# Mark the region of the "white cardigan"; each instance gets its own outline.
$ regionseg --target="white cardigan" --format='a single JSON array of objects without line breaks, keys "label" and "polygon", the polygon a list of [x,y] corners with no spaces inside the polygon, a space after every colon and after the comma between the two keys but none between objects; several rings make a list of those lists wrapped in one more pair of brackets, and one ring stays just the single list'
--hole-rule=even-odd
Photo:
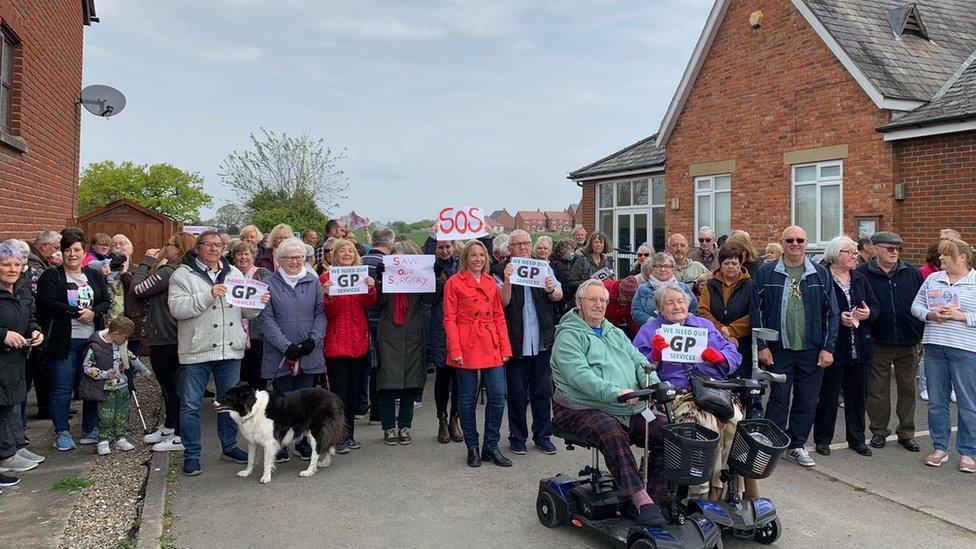
[{"label": "white cardigan", "polygon": [[[228,304],[224,299],[215,299],[211,292],[214,283],[204,274],[193,271],[186,265],[180,265],[170,277],[168,303],[171,315],[177,320],[178,334],[178,352],[180,364],[192,364],[223,360],[241,360],[245,351],[245,335],[241,318],[255,318],[260,313],[260,309],[245,309]],[[236,267],[231,266],[227,276],[244,277]]]}]

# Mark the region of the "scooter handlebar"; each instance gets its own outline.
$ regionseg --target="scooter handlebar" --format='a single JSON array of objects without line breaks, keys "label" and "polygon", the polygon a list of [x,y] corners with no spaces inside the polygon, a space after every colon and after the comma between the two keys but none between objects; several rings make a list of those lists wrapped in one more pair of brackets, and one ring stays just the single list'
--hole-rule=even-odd
[{"label": "scooter handlebar", "polygon": [[652,389],[637,389],[622,395],[617,396],[617,403],[623,403],[629,401],[627,400],[636,399],[642,401],[647,401],[654,392]]}]

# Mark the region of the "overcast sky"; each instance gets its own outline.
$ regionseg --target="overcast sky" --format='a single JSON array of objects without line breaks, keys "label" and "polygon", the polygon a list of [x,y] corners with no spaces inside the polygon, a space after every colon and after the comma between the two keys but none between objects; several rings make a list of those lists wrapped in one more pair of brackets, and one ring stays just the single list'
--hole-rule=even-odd
[{"label": "overcast sky", "polygon": [[340,165],[350,180],[349,196],[333,214],[357,213],[381,220],[432,218],[439,207],[471,204],[486,209],[562,209],[581,197],[567,173],[656,132],[705,21],[713,0],[433,0],[429,1],[221,0],[96,0],[100,22],[85,30],[84,83],[116,86],[128,97],[125,112],[109,120],[83,114],[82,164],[109,159],[146,163],[167,162],[202,175],[217,206],[237,198],[217,178],[219,164],[231,152],[248,146],[248,133],[263,128],[297,134],[306,130],[348,156]]}]

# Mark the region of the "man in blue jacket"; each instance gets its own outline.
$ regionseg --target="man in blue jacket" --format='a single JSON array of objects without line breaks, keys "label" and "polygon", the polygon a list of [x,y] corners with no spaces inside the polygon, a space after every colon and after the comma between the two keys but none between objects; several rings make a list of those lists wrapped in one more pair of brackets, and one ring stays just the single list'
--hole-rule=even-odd
[{"label": "man in blue jacket", "polygon": [[865,275],[880,304],[880,315],[870,326],[875,345],[873,363],[868,380],[866,409],[872,434],[870,445],[876,448],[883,448],[890,433],[891,400],[890,391],[892,369],[896,384],[896,413],[898,420],[896,431],[898,443],[911,452],[921,451],[918,443],[914,441],[915,427],[916,388],[915,381],[918,369],[918,354],[916,348],[923,335],[923,323],[911,314],[912,303],[923,282],[923,277],[916,266],[899,258],[903,243],[900,236],[891,232],[878,232],[871,237],[875,258],[858,267],[858,271]]},{"label": "man in blue jacket", "polygon": [[791,439],[787,456],[803,466],[812,467],[816,463],[803,447],[812,427],[821,384],[823,369],[832,365],[839,320],[838,306],[832,289],[830,275],[824,268],[811,262],[806,256],[807,236],[802,228],[793,225],[784,231],[781,238],[784,254],[777,262],[764,264],[756,274],[750,312],[753,327],[769,328],[780,332],[780,341],[759,341],[758,360],[773,372],[786,374],[787,382],[772,385],[765,416],[784,429]]}]

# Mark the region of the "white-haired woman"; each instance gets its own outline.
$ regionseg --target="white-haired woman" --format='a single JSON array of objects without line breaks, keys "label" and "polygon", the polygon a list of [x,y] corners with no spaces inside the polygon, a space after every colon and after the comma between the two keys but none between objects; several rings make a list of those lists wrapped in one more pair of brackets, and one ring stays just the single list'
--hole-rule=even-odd
[{"label": "white-haired woman", "polygon": [[253,254],[255,258],[261,256],[264,250],[263,240],[264,236],[258,227],[254,225],[247,225],[240,230],[239,237],[240,241],[248,242],[255,250]]},{"label": "white-haired woman", "polygon": [[865,443],[865,420],[868,378],[873,360],[873,341],[868,323],[874,322],[880,312],[880,306],[868,280],[857,268],[859,255],[856,242],[846,236],[839,236],[830,241],[823,256],[833,280],[833,289],[841,314],[833,363],[824,370],[813,430],[813,436],[817,453],[829,456],[836,423],[839,396],[843,391],[845,411],[846,440],[851,450],[863,456],[872,456],[872,451]]},{"label": "white-haired woman", "polygon": [[553,243],[551,237],[544,235],[538,237],[533,247],[532,253],[532,257],[544,261],[549,261],[553,247]]},{"label": "white-haired woman", "polygon": [[659,315],[654,296],[655,290],[665,284],[674,282],[687,294],[689,309],[692,314],[698,314],[698,304],[697,299],[691,289],[684,283],[678,280],[675,275],[675,259],[671,254],[660,251],[642,265],[641,276],[647,281],[639,286],[632,302],[631,315],[635,322],[640,326]]},{"label": "white-haired woman", "polygon": [[[294,237],[294,232],[290,225],[284,224],[277,224],[266,236],[264,242],[264,250],[258,255],[254,261],[255,266],[265,268],[272,272],[277,271],[279,267],[278,259],[276,251],[281,242],[286,239]],[[302,248],[303,263],[305,251],[304,248]]]},{"label": "white-haired woman", "polygon": [[[314,386],[316,378],[325,373],[325,361],[322,347],[324,338],[326,319],[323,301],[323,289],[318,279],[305,264],[305,244],[296,238],[292,237],[281,240],[275,250],[279,266],[265,281],[268,285],[270,300],[257,319],[265,341],[262,365],[262,378],[272,380],[275,390],[285,393]],[[304,459],[311,455],[311,448],[305,438],[295,446]],[[283,448],[276,457],[276,461],[286,461],[288,457],[287,449]]]}]

